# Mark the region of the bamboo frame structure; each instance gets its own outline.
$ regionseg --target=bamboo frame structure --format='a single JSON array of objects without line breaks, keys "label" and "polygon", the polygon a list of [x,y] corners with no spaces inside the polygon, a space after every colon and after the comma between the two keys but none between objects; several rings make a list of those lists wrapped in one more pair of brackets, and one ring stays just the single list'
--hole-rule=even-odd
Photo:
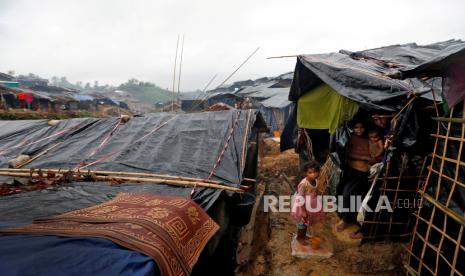
[{"label": "bamboo frame structure", "polygon": [[417,196],[421,181],[426,176],[420,175],[407,175],[406,170],[408,160],[404,153],[403,155],[398,156],[400,162],[398,170],[393,170],[393,161],[387,162],[385,167],[382,172],[380,177],[376,178],[374,184],[380,195],[387,197],[392,208],[393,212],[386,210],[381,210],[370,216],[366,216],[363,225],[365,234],[364,239],[369,240],[374,240],[397,239],[403,240],[408,238],[412,235],[411,230],[413,227],[410,214],[416,210],[415,205],[408,208],[398,208],[398,199],[402,198],[403,200],[408,199],[408,202],[413,202]]},{"label": "bamboo frame structure", "polygon": [[[438,128],[436,134],[431,134],[436,140],[431,164],[428,168],[427,182],[420,194],[424,204],[414,215],[417,220],[408,251],[408,259],[404,269],[411,275],[431,274],[436,275],[465,275],[465,265],[463,261],[465,257],[465,239],[463,234],[465,227],[465,216],[457,211],[457,206],[453,205],[452,199],[457,200],[465,190],[465,183],[464,179],[465,165],[463,157],[465,153],[465,105],[462,109],[461,119],[453,116],[456,112],[452,109],[449,117],[438,117],[432,118],[438,122]],[[445,123],[447,128],[441,127],[439,123]],[[456,152],[450,152],[453,147]]]},{"label": "bamboo frame structure", "polygon": [[[116,175],[134,177],[154,177],[178,180],[195,181],[208,183],[215,184],[224,185],[225,183],[220,181],[189,177],[176,176],[160,174],[150,173],[128,172],[117,171],[95,170],[82,170],[75,173],[86,174],[101,175],[105,176],[110,175]],[[21,173],[28,172],[38,172],[39,170],[43,173],[63,173],[67,170],[59,169],[36,169],[38,168],[30,169],[20,169],[0,168],[0,172],[23,172]]]},{"label": "bamboo frame structure", "polygon": [[[193,180],[186,180],[186,178],[180,177],[176,179],[169,178],[141,177],[141,175],[151,175],[149,174],[143,174],[119,172],[113,172],[113,175],[102,175],[102,172],[107,174],[112,172],[107,171],[98,171],[79,172],[67,171],[51,170],[35,171],[24,172],[20,170],[4,169],[0,171],[0,176],[21,177],[39,179],[45,177],[42,175],[49,173],[53,173],[55,177],[61,177],[68,173],[72,174],[78,180],[86,181],[88,175],[92,181],[109,182],[120,181],[141,183],[165,184],[186,187],[194,187],[194,186],[218,189],[226,190],[238,193],[242,193],[245,191],[240,188],[233,187],[225,185],[206,182],[207,181],[201,179]],[[117,174],[121,174],[132,175],[130,176],[120,176]],[[137,177],[133,175],[138,175]]]}]

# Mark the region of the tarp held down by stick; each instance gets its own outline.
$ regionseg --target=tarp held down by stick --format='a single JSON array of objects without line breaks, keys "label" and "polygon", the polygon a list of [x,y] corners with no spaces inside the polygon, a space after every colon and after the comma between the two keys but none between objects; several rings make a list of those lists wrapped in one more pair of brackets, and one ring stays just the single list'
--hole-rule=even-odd
[{"label": "tarp held down by stick", "polygon": [[[235,120],[239,116],[236,127],[230,139],[229,144],[213,174],[212,179],[222,181],[227,185],[240,184],[242,180],[243,152],[244,140],[250,139],[264,124],[258,112],[253,110],[248,111],[229,110],[229,111],[186,114],[173,114],[161,113],[144,117],[132,118],[128,123],[118,125],[119,118],[94,119],[90,118],[65,120],[54,126],[48,126],[46,121],[0,121],[0,167],[7,168],[7,161],[21,154],[35,155],[56,144],[61,143],[46,154],[29,164],[24,168],[61,168],[65,170],[95,163],[81,170],[101,170],[152,173],[201,178],[208,178],[224,148]],[[49,189],[21,193],[0,198],[0,222],[5,226],[9,224],[26,223],[38,217],[55,215],[68,211],[91,206],[110,199],[120,192],[139,192],[169,195],[188,196],[192,189],[158,184],[126,183],[111,186],[107,183],[90,183],[82,182],[65,184]],[[193,199],[206,209],[210,208],[222,192],[215,189],[197,188]],[[0,183],[12,180],[2,177]],[[246,138],[246,128],[249,130]]]},{"label": "tarp held down by stick", "polygon": [[431,99],[431,85],[433,84],[437,95],[440,95],[441,85],[440,81],[427,81],[417,78],[420,74],[438,67],[443,63],[448,64],[465,53],[465,42],[458,40],[451,40],[427,45],[418,45],[414,43],[390,46],[356,52],[342,50],[337,53],[306,55],[299,55],[294,74],[294,78],[289,96],[289,100],[296,101],[302,95],[323,82],[327,84],[342,95],[358,103],[364,108],[394,111],[399,109],[403,101],[409,94],[414,93]]}]

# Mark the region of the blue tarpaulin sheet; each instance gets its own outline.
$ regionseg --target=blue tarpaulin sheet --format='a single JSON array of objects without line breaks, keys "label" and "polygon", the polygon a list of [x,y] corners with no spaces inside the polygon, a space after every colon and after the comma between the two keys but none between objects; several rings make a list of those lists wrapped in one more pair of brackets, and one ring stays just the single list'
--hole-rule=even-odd
[{"label": "blue tarpaulin sheet", "polygon": [[0,271],[2,276],[19,275],[95,275],[134,275],[138,276],[147,275],[160,275],[156,263],[149,257],[131,250],[122,247],[109,240],[99,238],[77,237],[40,236],[36,235],[0,235]]}]

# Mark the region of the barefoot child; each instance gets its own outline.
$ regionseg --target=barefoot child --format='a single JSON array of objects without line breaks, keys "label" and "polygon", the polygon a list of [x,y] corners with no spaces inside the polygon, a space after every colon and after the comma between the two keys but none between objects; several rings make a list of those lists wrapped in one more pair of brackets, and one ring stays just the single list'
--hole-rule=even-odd
[{"label": "barefoot child", "polygon": [[307,227],[323,221],[324,215],[322,205],[317,196],[318,192],[318,186],[317,179],[319,175],[320,165],[315,161],[311,161],[304,166],[304,171],[306,174],[305,178],[299,183],[298,188],[293,200],[292,211],[292,217],[297,221],[297,241],[304,245],[308,245],[307,239]]}]

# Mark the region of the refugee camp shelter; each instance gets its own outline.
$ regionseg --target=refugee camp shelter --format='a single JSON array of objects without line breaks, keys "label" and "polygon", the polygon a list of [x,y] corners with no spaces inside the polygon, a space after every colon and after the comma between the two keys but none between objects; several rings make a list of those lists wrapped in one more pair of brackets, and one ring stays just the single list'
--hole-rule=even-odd
[{"label": "refugee camp shelter", "polygon": [[37,85],[42,86],[47,86],[48,84],[48,80],[34,75],[20,75],[16,77],[15,76],[15,80],[19,82],[21,86],[30,87]]},{"label": "refugee camp shelter", "polygon": [[[296,105],[296,111],[288,122],[281,138],[281,150],[297,146],[310,157],[319,156],[323,153],[330,152],[325,165],[343,172],[346,166],[345,147],[350,135],[348,123],[354,116],[369,116],[379,113],[389,116],[391,124],[384,129],[389,146],[385,152],[382,169],[373,180],[368,204],[371,208],[381,196],[386,196],[393,207],[393,213],[383,209],[378,212],[365,213],[360,222],[365,235],[364,242],[387,239],[396,240],[407,240],[411,239],[414,222],[411,215],[419,207],[412,204],[400,207],[397,200],[401,199],[413,203],[427,173],[427,167],[430,162],[430,154],[433,150],[434,142],[429,135],[432,131],[433,122],[432,117],[436,116],[443,88],[448,83],[439,77],[425,77],[415,71],[426,64],[436,60],[456,58],[465,48],[464,42],[459,40],[451,40],[427,45],[418,45],[414,43],[390,46],[356,52],[342,50],[337,53],[306,55],[298,56],[289,97]],[[298,128],[314,144],[309,147],[299,143],[303,140],[296,138]],[[328,185],[330,190],[334,193],[341,174],[336,173]],[[322,139],[327,143],[315,143],[323,134],[328,135]]]},{"label": "refugee camp shelter", "polygon": [[217,92],[199,93],[193,92],[195,93],[182,93],[184,94],[188,94],[181,97],[181,110],[188,112],[195,112],[203,110],[213,105],[221,103],[234,107],[238,103],[242,102],[244,100],[239,96],[232,92]]},{"label": "refugee camp shelter", "polygon": [[14,76],[11,76],[11,75],[0,72],[0,81],[13,81],[15,80]]},{"label": "refugee camp shelter", "polygon": [[[256,110],[230,110],[229,111],[180,114],[159,113],[141,117],[135,117],[126,122],[118,118],[107,118],[103,119],[85,118],[64,120],[51,125],[46,120],[14,121],[0,121],[0,173],[1,191],[8,195],[0,197],[0,227],[21,226],[41,217],[48,217],[91,206],[107,201],[121,192],[135,192],[158,195],[180,196],[194,199],[216,222],[221,228],[203,250],[200,259],[194,269],[194,274],[216,273],[231,268],[234,258],[237,233],[242,225],[247,224],[255,197],[254,182],[245,178],[255,178],[257,162],[258,133],[266,126]],[[61,238],[58,244],[55,237],[29,236],[22,235],[19,241],[15,236],[1,234],[0,247],[9,249],[0,251],[0,263],[8,265],[8,271],[28,271],[32,273],[60,271],[70,274],[91,271],[114,275],[121,267],[131,268],[133,274],[149,275],[157,272],[158,260],[140,263],[141,253],[135,252],[125,259],[121,259],[110,247],[85,239]],[[138,183],[134,181],[99,182],[71,180],[47,185],[32,181],[27,177],[10,176],[7,162],[21,154],[31,156],[30,160],[17,166],[19,172],[23,169],[29,174],[30,169],[41,169],[44,173],[49,169],[73,170],[82,172],[102,170],[118,172],[156,174],[160,178],[169,176],[200,179],[196,181],[215,181],[226,188],[215,188],[193,185],[176,185],[172,182]],[[63,256],[58,262],[46,256]],[[198,250],[197,245],[193,244],[191,250]]]},{"label": "refugee camp shelter", "polygon": [[50,97],[47,93],[42,93],[25,88],[16,87],[8,86],[4,84],[0,83],[0,102],[2,102],[2,108],[27,108],[36,110],[40,109],[45,110],[52,109],[56,108],[54,104],[55,100]]},{"label": "refugee camp shelter", "polygon": [[250,100],[253,108],[259,109],[262,113],[265,120],[271,131],[282,131],[286,122],[290,115],[292,108],[292,104],[288,99],[289,86],[285,86],[288,82],[282,80],[279,75],[276,79],[270,79],[266,82],[260,83],[253,86],[249,86],[239,90],[236,94],[241,96],[242,98]]},{"label": "refugee camp shelter", "polygon": [[181,103],[181,110],[188,112],[192,107],[193,108],[195,103],[201,99],[204,94],[200,91],[196,91],[194,92],[188,92],[180,93],[179,96]]},{"label": "refugee camp shelter", "polygon": [[205,110],[211,106],[219,104],[225,104],[232,107],[236,106],[243,109],[250,108],[259,109],[268,126],[270,132],[282,131],[292,111],[292,103],[288,99],[289,88],[293,77],[293,73],[286,73],[272,78],[266,77],[254,80],[235,82],[231,85],[203,93],[194,92],[190,93],[182,93],[180,97],[181,101],[182,110],[188,112]]}]

